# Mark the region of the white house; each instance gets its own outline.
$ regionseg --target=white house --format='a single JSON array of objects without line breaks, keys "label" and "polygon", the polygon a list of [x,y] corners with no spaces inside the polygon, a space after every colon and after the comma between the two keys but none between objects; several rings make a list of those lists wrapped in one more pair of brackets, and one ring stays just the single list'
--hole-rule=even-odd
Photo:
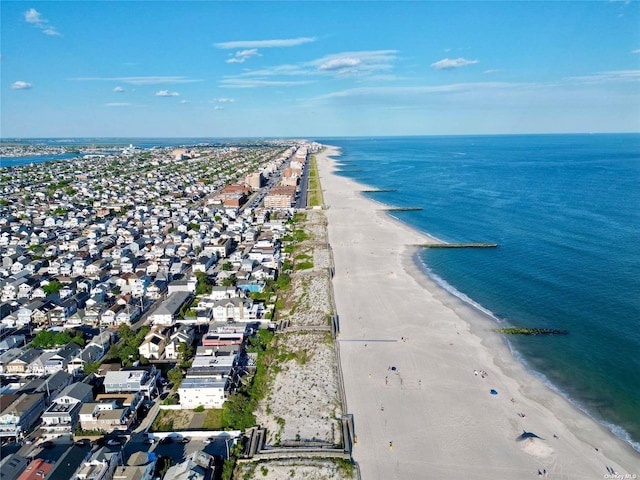
[{"label": "white house", "polygon": [[184,378],[178,390],[180,401],[181,409],[192,409],[202,405],[205,409],[222,408],[223,405],[227,398],[226,389],[228,378]]}]

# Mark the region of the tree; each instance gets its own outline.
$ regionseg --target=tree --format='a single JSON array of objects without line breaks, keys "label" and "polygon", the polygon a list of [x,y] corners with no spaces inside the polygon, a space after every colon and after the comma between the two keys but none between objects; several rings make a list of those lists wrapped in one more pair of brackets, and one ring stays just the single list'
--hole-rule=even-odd
[{"label": "tree", "polygon": [[186,342],[180,342],[178,346],[178,357],[180,361],[180,366],[187,366],[193,354],[193,349],[192,345]]},{"label": "tree", "polygon": [[226,261],[221,265],[221,269],[224,271],[231,271],[232,269],[232,265],[230,262]]},{"label": "tree", "polygon": [[125,342],[128,342],[132,340],[135,335],[135,334],[129,325],[123,323],[119,326],[118,330],[118,334],[121,339]]},{"label": "tree", "polygon": [[79,330],[73,338],[71,338],[71,342],[73,342],[79,345],[79,346],[84,347],[86,343],[85,339],[84,339],[83,335]]},{"label": "tree", "polygon": [[63,286],[59,281],[53,280],[43,287],[43,290],[46,295],[57,294],[59,293]]},{"label": "tree", "polygon": [[83,368],[83,372],[87,375],[98,373],[100,365],[100,361],[92,361],[94,362],[89,362],[85,364]]},{"label": "tree", "polygon": [[183,376],[182,369],[178,368],[179,367],[174,367],[174,368],[168,371],[167,374],[167,378],[169,382],[173,384],[173,390],[177,390],[182,380]]},{"label": "tree", "polygon": [[195,273],[197,280],[196,291],[196,295],[210,294],[212,290],[212,284],[207,275],[203,272],[199,271]]},{"label": "tree", "polygon": [[235,274],[230,275],[232,276],[227,277],[222,280],[222,286],[228,287],[230,286],[234,286],[236,283],[237,279]]}]

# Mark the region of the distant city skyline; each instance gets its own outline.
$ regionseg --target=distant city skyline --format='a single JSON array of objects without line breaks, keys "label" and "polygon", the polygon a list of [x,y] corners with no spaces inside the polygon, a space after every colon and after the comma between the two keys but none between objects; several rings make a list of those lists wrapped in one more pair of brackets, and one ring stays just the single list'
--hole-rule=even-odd
[{"label": "distant city skyline", "polygon": [[46,2],[1,1],[1,137],[299,137],[607,132],[640,132],[640,3],[623,1],[397,2],[170,2]]}]

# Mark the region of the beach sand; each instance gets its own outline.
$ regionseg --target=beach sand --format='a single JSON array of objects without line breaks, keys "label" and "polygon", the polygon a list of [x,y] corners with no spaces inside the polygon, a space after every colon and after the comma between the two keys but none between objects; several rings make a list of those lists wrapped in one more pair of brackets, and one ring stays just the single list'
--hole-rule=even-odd
[{"label": "beach sand", "polygon": [[[510,479],[531,478],[546,470],[549,478],[583,479],[610,478],[607,466],[619,474],[640,474],[640,454],[583,413],[528,372],[513,356],[491,320],[433,283],[414,263],[415,245],[433,240],[382,212],[383,205],[365,198],[359,191],[367,187],[333,173],[339,151],[329,146],[317,158],[328,222],[328,231],[335,262],[334,293],[340,324],[339,340],[348,412],[354,415],[356,442],[352,457],[359,464],[363,479],[412,479],[435,478]],[[515,440],[525,431],[538,435],[541,439]]]}]

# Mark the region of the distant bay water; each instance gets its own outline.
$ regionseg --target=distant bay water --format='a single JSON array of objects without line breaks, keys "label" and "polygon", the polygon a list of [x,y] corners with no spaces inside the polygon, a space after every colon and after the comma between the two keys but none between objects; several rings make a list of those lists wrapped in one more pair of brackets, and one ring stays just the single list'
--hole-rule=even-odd
[{"label": "distant bay water", "polygon": [[508,340],[515,355],[535,374],[640,452],[640,134],[614,135],[544,135],[353,138],[323,138],[316,141],[342,148],[343,175],[370,186],[397,191],[369,194],[373,200],[400,207],[421,207],[422,211],[398,212],[393,215],[419,230],[446,241],[499,243],[498,249],[424,249],[417,259],[424,272],[453,294],[494,317],[501,325],[563,329],[570,331],[568,336],[511,336]]}]

